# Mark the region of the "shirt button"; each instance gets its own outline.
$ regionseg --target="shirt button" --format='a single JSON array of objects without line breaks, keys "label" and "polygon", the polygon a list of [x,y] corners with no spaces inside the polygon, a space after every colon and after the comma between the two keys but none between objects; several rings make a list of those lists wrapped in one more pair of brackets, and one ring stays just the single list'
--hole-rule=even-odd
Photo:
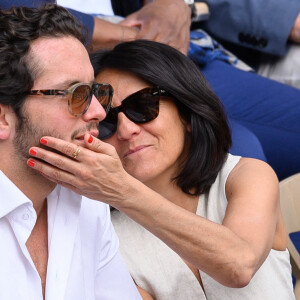
[{"label": "shirt button", "polygon": [[258,43],[258,47],[263,48],[265,48],[267,46],[268,42],[265,38],[260,38],[262,39],[259,39]]},{"label": "shirt button", "polygon": [[28,220],[29,219],[29,215],[30,214],[26,213],[22,215],[23,220]]}]

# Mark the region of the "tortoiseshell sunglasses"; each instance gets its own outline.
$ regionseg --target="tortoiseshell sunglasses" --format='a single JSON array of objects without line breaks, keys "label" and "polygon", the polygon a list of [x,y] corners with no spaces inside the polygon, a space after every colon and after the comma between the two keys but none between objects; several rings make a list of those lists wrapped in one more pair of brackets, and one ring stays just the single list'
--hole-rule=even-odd
[{"label": "tortoiseshell sunglasses", "polygon": [[83,115],[88,109],[90,105],[93,94],[99,102],[103,107],[106,113],[109,111],[111,104],[113,93],[113,89],[111,85],[104,83],[95,83],[97,82],[89,83],[84,83],[80,82],[73,85],[67,90],[58,90],[54,89],[50,90],[32,90],[27,94],[32,95],[46,95],[44,96],[52,95],[56,95],[67,96],[68,100],[68,105],[70,114],[77,117]]}]

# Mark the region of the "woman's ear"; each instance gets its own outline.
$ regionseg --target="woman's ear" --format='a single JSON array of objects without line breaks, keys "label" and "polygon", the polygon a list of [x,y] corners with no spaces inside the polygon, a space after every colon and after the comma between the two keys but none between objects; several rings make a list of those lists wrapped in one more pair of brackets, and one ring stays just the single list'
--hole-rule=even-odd
[{"label": "woman's ear", "polygon": [[189,122],[186,120],[181,116],[180,117],[183,127],[186,131],[186,132],[191,133],[191,126],[190,122]]},{"label": "woman's ear", "polygon": [[191,133],[191,126],[190,122],[186,121],[185,119],[181,118],[182,123],[185,129],[188,133]]},{"label": "woman's ear", "polygon": [[12,128],[12,108],[6,105],[0,104],[0,140],[6,140],[9,138]]},{"label": "woman's ear", "polygon": [[190,123],[186,123],[186,128],[187,132],[191,133],[191,127]]}]

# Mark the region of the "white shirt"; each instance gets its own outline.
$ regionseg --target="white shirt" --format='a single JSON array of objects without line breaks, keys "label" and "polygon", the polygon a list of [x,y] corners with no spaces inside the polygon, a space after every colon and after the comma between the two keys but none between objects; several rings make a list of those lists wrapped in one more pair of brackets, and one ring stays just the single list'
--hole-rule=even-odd
[{"label": "white shirt", "polygon": [[[47,198],[48,212],[48,260],[45,300],[88,300],[92,299],[115,300],[125,300],[141,299],[119,253],[119,246],[118,239],[112,226],[110,219],[109,207],[105,204],[82,197],[58,185]],[[0,299],[7,300],[30,300],[43,299],[42,294],[41,280],[25,244],[35,224],[37,216],[31,201],[0,171]]]},{"label": "white shirt", "polygon": [[110,16],[113,16],[114,14],[110,0],[57,0],[57,4],[58,4],[65,7],[77,10],[81,12],[87,13],[90,14],[102,14]]}]

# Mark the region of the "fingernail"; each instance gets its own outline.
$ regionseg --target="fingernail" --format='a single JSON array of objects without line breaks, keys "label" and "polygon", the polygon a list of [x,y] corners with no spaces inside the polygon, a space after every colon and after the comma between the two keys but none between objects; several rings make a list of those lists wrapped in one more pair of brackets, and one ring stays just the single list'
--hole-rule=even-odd
[{"label": "fingernail", "polygon": [[29,155],[35,156],[37,153],[38,152],[34,149],[30,149],[29,153],[31,154]]},{"label": "fingernail", "polygon": [[33,167],[35,166],[35,162],[33,160],[29,159],[27,162],[28,166]]},{"label": "fingernail", "polygon": [[93,139],[93,136],[90,135],[89,140],[88,138],[88,143],[92,143]]},{"label": "fingernail", "polygon": [[41,144],[42,144],[46,145],[48,142],[48,140],[44,138],[41,138],[40,140]]}]

